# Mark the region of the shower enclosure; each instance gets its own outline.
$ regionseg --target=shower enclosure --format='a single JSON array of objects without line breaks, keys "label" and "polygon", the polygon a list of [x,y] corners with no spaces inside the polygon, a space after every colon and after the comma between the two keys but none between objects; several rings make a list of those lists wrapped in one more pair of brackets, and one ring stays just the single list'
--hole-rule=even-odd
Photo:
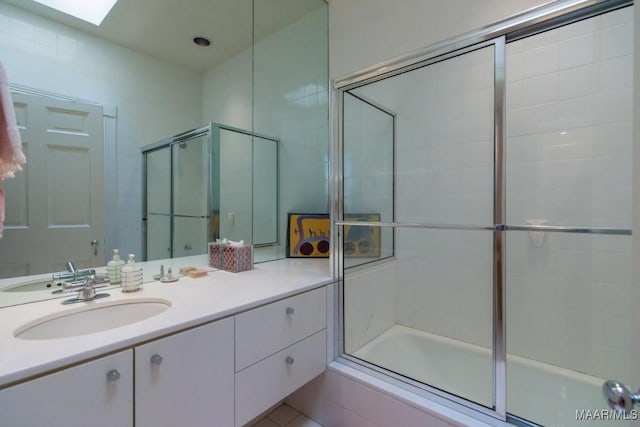
[{"label": "shower enclosure", "polygon": [[[589,2],[561,2],[535,10],[510,21],[436,45],[423,52],[358,73],[336,83],[338,131],[334,153],[336,179],[334,211],[334,263],[340,282],[339,355],[343,361],[419,393],[434,393],[486,416],[524,425],[570,426],[584,424],[578,414],[607,409],[600,387],[609,378],[624,380],[631,378],[631,224],[633,11],[629,1]],[[362,236],[369,236],[378,248],[367,255],[352,251]],[[622,424],[601,418],[591,425]]]},{"label": "shower enclosure", "polygon": [[278,139],[215,123],[210,123],[202,127],[188,131],[143,148],[144,172],[144,213],[143,217],[145,250],[146,260],[152,260],[202,254],[207,253],[207,243],[221,237],[249,242],[259,247],[278,244]]}]

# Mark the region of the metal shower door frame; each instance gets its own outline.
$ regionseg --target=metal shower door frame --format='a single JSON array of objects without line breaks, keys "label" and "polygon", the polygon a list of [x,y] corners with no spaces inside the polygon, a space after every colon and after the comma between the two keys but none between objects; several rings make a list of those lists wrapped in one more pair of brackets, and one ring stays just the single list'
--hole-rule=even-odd
[{"label": "metal shower door frame", "polygon": [[[505,113],[506,65],[506,43],[631,5],[633,0],[560,0],[543,5],[482,29],[459,36],[335,80],[330,115],[332,132],[330,145],[331,171],[330,175],[332,238],[331,264],[334,278],[338,284],[334,298],[336,309],[334,321],[334,359],[416,393],[433,398],[446,405],[454,405],[457,410],[476,417],[480,415],[487,421],[495,420],[506,421],[521,425],[534,425],[527,421],[508,414],[506,405],[506,316],[504,251],[505,233],[509,230],[600,234],[613,235],[631,235],[631,229],[595,227],[591,228],[505,224],[505,153],[506,131]],[[344,174],[342,154],[344,146],[343,99],[346,91],[465,54],[488,46],[494,46],[494,178],[493,225],[462,225],[386,222],[355,223],[344,220]],[[488,230],[493,232],[493,342],[492,355],[493,377],[493,408],[489,408],[380,368],[344,353],[344,259],[342,230],[345,225],[353,226],[364,225],[384,227],[461,230]],[[395,198],[394,194],[394,220],[395,216]]]}]

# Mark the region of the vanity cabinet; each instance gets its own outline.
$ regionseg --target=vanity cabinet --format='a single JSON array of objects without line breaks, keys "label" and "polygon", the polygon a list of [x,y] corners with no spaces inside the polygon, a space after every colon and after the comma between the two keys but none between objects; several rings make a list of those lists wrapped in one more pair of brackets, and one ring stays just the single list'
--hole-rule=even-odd
[{"label": "vanity cabinet", "polygon": [[188,425],[194,427],[215,425],[222,427],[233,426],[233,422],[234,388],[234,353],[233,344],[234,332],[233,317],[221,320],[135,347],[135,427],[151,427]]},{"label": "vanity cabinet", "polygon": [[326,289],[323,287],[244,312],[236,316],[235,356],[236,364],[235,391],[235,426],[243,426],[297,389],[324,371],[326,367]]},{"label": "vanity cabinet", "polygon": [[134,427],[214,426],[221,427],[242,426],[257,417],[291,393],[324,371],[326,367],[326,289],[321,287],[219,320],[134,346],[129,349],[0,390],[0,427],[62,426],[69,427]]},{"label": "vanity cabinet", "polygon": [[0,425],[7,427],[59,426],[72,427],[111,427],[115,426],[124,427],[133,426],[133,349],[120,352],[4,389],[0,390]]}]

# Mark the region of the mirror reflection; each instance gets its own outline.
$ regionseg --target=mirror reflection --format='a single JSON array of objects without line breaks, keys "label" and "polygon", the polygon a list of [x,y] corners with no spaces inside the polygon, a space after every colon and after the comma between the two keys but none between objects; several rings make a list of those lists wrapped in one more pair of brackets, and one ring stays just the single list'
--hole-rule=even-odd
[{"label": "mirror reflection", "polygon": [[277,221],[278,193],[278,140],[272,137],[254,134],[248,131],[213,123],[143,148],[145,176],[145,257],[148,261],[207,253],[207,243],[222,238],[238,241],[252,242],[255,248],[278,245]]},{"label": "mirror reflection", "polygon": [[[0,59],[8,74],[29,164],[14,180],[6,180],[7,208],[4,238],[0,240],[0,287],[14,287],[17,276],[27,289],[32,275],[64,271],[66,262],[73,261],[78,269],[104,266],[116,247],[124,258],[130,252],[144,262],[145,247],[143,215],[144,211],[143,147],[206,123],[212,122],[279,140],[277,150],[254,142],[252,163],[236,166],[252,168],[252,215],[240,219],[241,207],[226,210],[220,205],[219,225],[221,237],[269,243],[261,252],[263,261],[285,257],[286,212],[327,212],[328,196],[328,111],[327,4],[321,0],[195,0],[186,5],[166,0],[120,0],[99,27],[72,18],[28,0],[0,0]],[[154,235],[171,238],[171,224],[159,217],[152,225],[149,219],[146,227],[155,229]],[[220,193],[242,185],[221,168]],[[210,38],[212,46],[202,47],[192,42],[195,35]],[[260,186],[279,181],[274,203],[273,190]],[[146,253],[163,250],[160,245],[149,245]],[[0,306],[18,302],[5,302],[0,291]],[[178,205],[186,208],[190,203],[183,199]],[[272,168],[274,154],[279,168]],[[272,152],[257,156],[259,149]],[[232,222],[229,212],[237,214]]]}]

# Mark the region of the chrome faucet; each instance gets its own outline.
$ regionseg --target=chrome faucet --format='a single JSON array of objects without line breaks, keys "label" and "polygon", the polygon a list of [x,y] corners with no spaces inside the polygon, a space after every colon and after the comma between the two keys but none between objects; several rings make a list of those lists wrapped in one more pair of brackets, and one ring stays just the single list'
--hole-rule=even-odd
[{"label": "chrome faucet", "polygon": [[75,266],[72,261],[70,261],[66,263],[66,269],[69,273],[73,273],[75,274],[77,270],[75,267]]},{"label": "chrome faucet", "polygon": [[105,287],[109,285],[110,281],[108,277],[97,277],[94,275],[90,275],[83,280],[68,282],[67,281],[63,282],[63,292],[73,292],[77,291],[78,293],[76,297],[62,301],[62,304],[70,304],[83,301],[89,301],[101,298],[108,297],[109,293],[97,293],[96,289]]}]

